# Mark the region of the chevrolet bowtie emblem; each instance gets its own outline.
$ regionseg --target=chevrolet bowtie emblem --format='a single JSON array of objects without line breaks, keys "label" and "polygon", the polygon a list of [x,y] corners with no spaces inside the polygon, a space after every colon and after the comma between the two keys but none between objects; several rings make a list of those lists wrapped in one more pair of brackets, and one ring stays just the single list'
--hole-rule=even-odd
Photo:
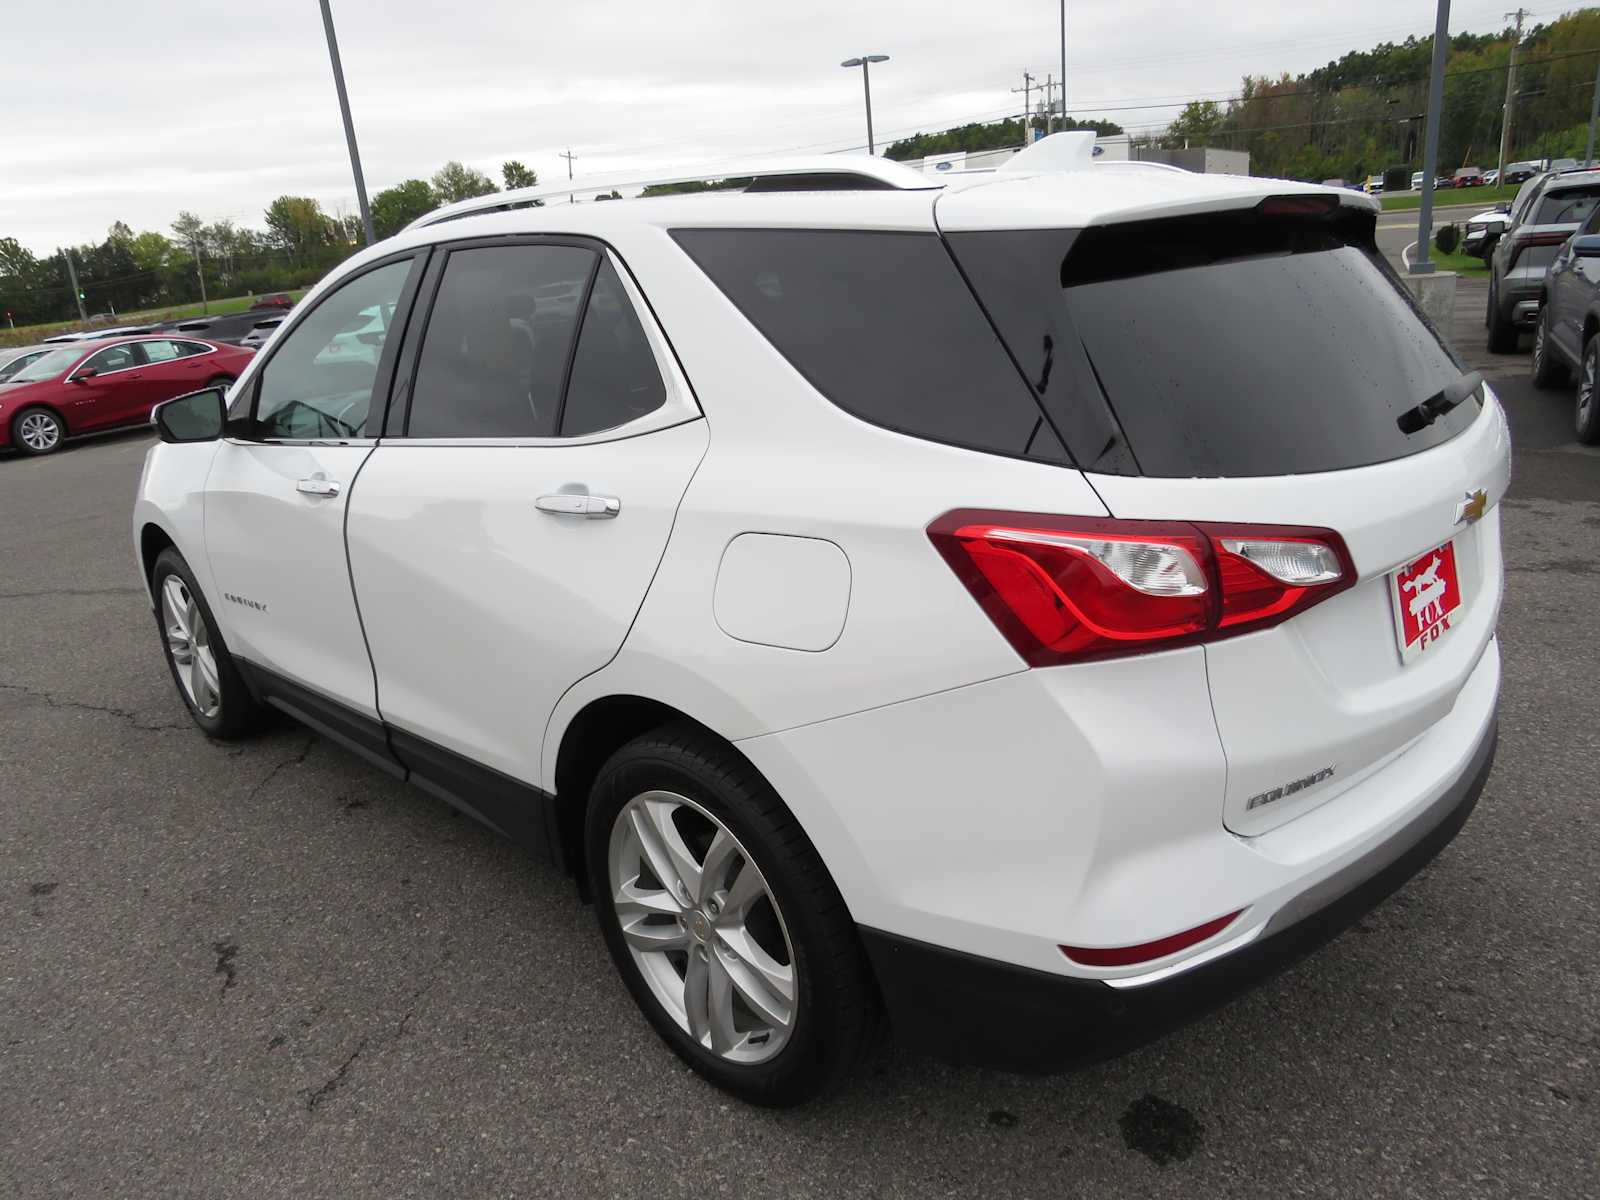
[{"label": "chevrolet bowtie emblem", "polygon": [[1476,522],[1482,517],[1486,509],[1487,497],[1484,489],[1477,489],[1466,493],[1465,497],[1458,503],[1455,520],[1457,524]]}]

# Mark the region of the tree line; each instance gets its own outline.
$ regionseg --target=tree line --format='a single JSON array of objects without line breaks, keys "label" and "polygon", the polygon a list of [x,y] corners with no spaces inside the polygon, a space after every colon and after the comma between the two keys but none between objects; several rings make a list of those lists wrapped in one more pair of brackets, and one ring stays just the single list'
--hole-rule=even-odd
[{"label": "tree line", "polygon": [[[1249,150],[1252,175],[1321,181],[1330,178],[1357,180],[1396,166],[1421,167],[1434,39],[1427,35],[1353,52],[1305,74],[1244,77],[1237,97],[1224,101],[1192,101],[1164,131],[1144,141],[1166,147],[1197,145]],[[1583,156],[1600,50],[1600,9],[1586,9],[1537,26],[1525,34],[1519,52],[1508,161]],[[1509,28],[1498,34],[1455,34],[1447,50],[1438,168],[1443,175],[1470,164],[1486,169],[1497,165],[1508,71],[1515,31]]]},{"label": "tree line", "polygon": [[[113,223],[102,243],[69,247],[86,311],[93,315],[158,310],[200,300],[203,288],[212,297],[285,291],[307,286],[364,245],[359,216],[327,214],[314,198],[284,194],[267,205],[259,231],[224,220],[207,224],[191,212],[181,210],[167,231],[136,231],[121,220]],[[38,257],[13,238],[0,238],[0,308],[15,326],[74,320],[78,314],[66,262],[61,254]],[[419,216],[443,204],[500,190],[484,172],[452,160],[427,179],[410,179],[374,194],[370,204],[376,237],[388,237]],[[512,159],[501,166],[502,182],[507,189],[536,186],[537,172]]]}]

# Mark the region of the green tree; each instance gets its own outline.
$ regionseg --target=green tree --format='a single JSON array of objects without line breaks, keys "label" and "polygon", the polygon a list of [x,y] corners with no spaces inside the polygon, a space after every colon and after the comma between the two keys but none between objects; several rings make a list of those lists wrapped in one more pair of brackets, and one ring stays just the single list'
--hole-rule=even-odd
[{"label": "green tree", "polygon": [[1180,148],[1188,145],[1205,146],[1215,139],[1224,122],[1225,112],[1215,100],[1189,102],[1168,127],[1164,140],[1170,148]]},{"label": "green tree", "polygon": [[441,203],[449,203],[495,192],[499,190],[490,178],[483,172],[452,159],[443,165],[432,177],[432,187]]},{"label": "green tree", "polygon": [[[318,202],[313,198],[284,195],[274,200],[265,212],[265,222],[271,243],[286,252],[292,262],[303,262],[333,241],[332,221],[322,211]],[[174,229],[180,228],[175,222]]]},{"label": "green tree", "polygon": [[409,179],[377,193],[371,200],[371,213],[376,237],[389,238],[412,221],[438,206],[439,201],[428,182],[420,179]]},{"label": "green tree", "polygon": [[537,172],[516,160],[511,160],[502,164],[501,173],[505,188],[509,190],[536,186],[538,182]]}]

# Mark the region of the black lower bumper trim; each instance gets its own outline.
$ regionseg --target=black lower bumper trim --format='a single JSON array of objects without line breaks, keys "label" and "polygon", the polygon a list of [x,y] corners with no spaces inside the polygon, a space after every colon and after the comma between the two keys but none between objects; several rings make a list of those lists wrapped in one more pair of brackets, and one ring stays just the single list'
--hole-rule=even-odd
[{"label": "black lower bumper trim", "polygon": [[1392,840],[1409,846],[1396,858],[1375,851],[1373,874],[1341,873],[1351,887],[1291,924],[1229,954],[1164,981],[1132,989],[1115,989],[1100,981],[1077,979],[1007,964],[861,927],[860,932],[887,1008],[896,1041],[905,1047],[956,1062],[1035,1074],[1102,1060],[1148,1041],[1212,1009],[1274,975],[1342,932],[1430,862],[1460,831],[1480,796],[1493,762],[1497,732],[1492,726],[1452,789]]}]

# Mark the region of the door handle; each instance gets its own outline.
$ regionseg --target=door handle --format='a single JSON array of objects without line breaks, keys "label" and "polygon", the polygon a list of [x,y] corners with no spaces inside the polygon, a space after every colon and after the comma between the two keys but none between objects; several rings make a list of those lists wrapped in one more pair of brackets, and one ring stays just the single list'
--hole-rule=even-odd
[{"label": "door handle", "polygon": [[536,507],[539,511],[558,516],[573,516],[591,519],[615,518],[621,510],[619,498],[581,493],[559,493],[541,496],[536,501]]},{"label": "door handle", "polygon": [[312,477],[299,480],[296,484],[297,491],[310,495],[324,497],[333,497],[339,494],[341,487],[339,482],[318,477]]}]

